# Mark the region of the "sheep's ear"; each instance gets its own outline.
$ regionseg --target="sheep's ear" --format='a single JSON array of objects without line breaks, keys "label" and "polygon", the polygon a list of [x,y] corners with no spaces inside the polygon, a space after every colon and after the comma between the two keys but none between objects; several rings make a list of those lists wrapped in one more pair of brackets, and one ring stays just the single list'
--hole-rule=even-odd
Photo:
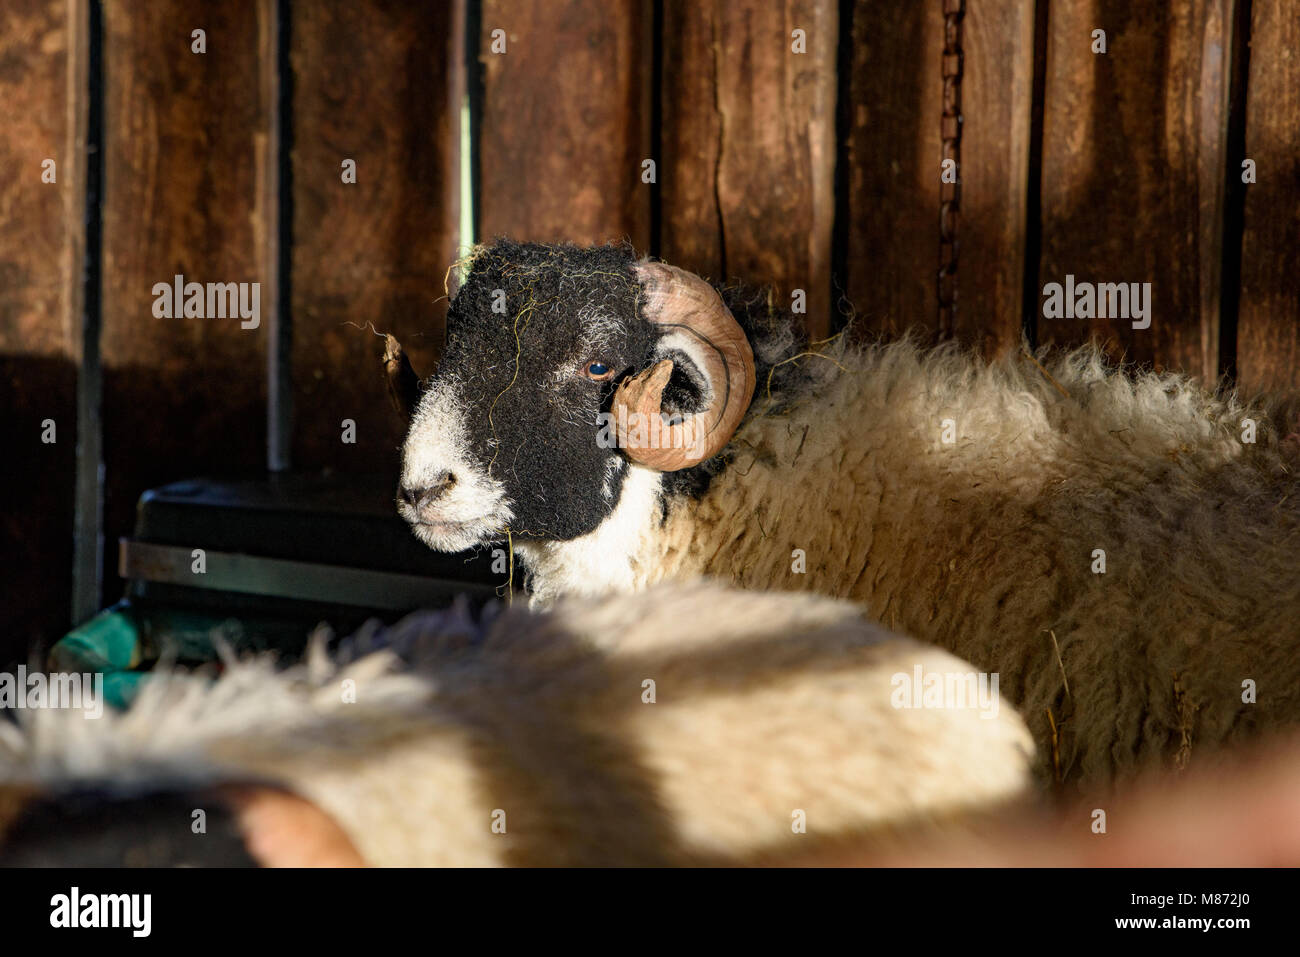
[{"label": "sheep's ear", "polygon": [[390,400],[399,414],[406,418],[410,417],[418,402],[420,391],[420,381],[398,341],[390,334],[386,334],[383,362]]},{"label": "sheep's ear", "polygon": [[[661,411],[669,415],[689,415],[702,412],[712,398],[700,350],[704,345],[691,334],[679,328],[661,335],[653,350],[650,366],[665,360],[673,361],[673,371],[663,391]],[[704,282],[694,274],[680,269],[679,273]]]},{"label": "sheep's ear", "polygon": [[655,356],[656,362],[666,359],[673,361],[673,370],[663,392],[661,410],[668,415],[690,415],[703,411],[711,399],[704,371],[686,350],[668,347],[657,350]]},{"label": "sheep's ear", "polygon": [[662,263],[642,261],[633,267],[640,285],[641,318],[652,324],[658,333],[651,369],[671,370],[671,379],[663,385],[663,374],[646,371],[620,384],[613,401],[620,416],[634,407],[639,416],[682,415],[679,421],[669,423],[669,433],[651,442],[625,434],[625,426],[619,425],[620,439],[633,462],[664,471],[676,471],[698,463],[719,453],[739,426],[752,397],[755,383],[755,363],[747,336],[715,288],[694,273]]},{"label": "sheep's ear", "polygon": [[250,785],[221,787],[217,792],[236,812],[239,829],[252,856],[263,867],[364,867],[364,861],[345,832],[328,814],[298,795],[276,788]]}]

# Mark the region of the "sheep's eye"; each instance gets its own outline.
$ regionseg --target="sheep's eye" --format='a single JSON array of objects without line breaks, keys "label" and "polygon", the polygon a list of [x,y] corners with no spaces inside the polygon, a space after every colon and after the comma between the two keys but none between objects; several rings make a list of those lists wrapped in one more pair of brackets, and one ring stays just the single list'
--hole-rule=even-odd
[{"label": "sheep's eye", "polygon": [[600,381],[610,377],[613,371],[610,367],[603,363],[598,361],[592,361],[585,367],[583,371],[586,376],[594,380]]}]

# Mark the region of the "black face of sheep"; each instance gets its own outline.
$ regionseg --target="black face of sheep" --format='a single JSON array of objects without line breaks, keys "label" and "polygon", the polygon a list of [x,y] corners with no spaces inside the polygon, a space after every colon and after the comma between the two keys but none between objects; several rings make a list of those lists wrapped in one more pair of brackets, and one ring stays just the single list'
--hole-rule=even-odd
[{"label": "black face of sheep", "polygon": [[697,276],[662,264],[638,262],[627,246],[583,248],[500,241],[478,252],[449,310],[447,344],[439,370],[425,385],[406,439],[397,508],[421,540],[437,550],[454,551],[505,539],[507,530],[517,539],[570,540],[592,531],[611,514],[621,497],[633,463],[665,472],[689,468],[716,455],[735,429],[753,394],[755,368],[747,339],[715,291]]}]

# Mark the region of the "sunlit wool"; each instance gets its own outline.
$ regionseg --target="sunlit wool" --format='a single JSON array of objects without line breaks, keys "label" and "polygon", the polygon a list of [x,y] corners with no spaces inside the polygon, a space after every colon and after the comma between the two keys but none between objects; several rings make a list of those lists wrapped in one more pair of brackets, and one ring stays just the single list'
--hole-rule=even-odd
[{"label": "sunlit wool", "polygon": [[264,781],[290,788],[333,817],[368,862],[375,865],[654,864],[745,862],[892,825],[949,819],[1021,795],[1031,782],[1029,736],[1013,709],[895,707],[892,684],[897,674],[969,671],[951,655],[871,626],[851,604],[809,595],[748,595],[711,586],[662,586],[614,602],[568,601],[543,614],[517,606],[485,624],[458,613],[421,613],[380,635],[381,651],[363,635],[335,662],[316,644],[305,665],[278,673],[265,661],[233,662],[214,684],[185,677],[155,680],[127,713],[89,722],[59,711],[24,712],[19,727],[0,722],[0,812],[8,785],[42,793],[92,785],[108,791],[170,788],[184,792],[227,781]]}]

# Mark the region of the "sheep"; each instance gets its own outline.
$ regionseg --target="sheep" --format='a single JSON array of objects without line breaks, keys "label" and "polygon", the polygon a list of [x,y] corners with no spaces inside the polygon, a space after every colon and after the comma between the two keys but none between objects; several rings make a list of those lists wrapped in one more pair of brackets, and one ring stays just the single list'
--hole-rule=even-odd
[{"label": "sheep", "polygon": [[404,447],[397,509],[429,547],[450,551],[504,543],[522,564],[533,601],[634,591],[660,581],[710,577],[747,588],[807,590],[860,602],[872,618],[1000,675],[1039,743],[1038,774],[1059,786],[1103,788],[1153,766],[1172,766],[1300,716],[1300,502],[1294,429],[1296,397],[1248,402],[1208,393],[1180,374],[1116,370],[1093,344],[1067,353],[1011,355],[989,362],[953,346],[923,349],[915,342],[804,345],[771,303],[740,288],[716,288],[682,269],[638,259],[626,245],[584,249],[500,241],[477,251],[449,310],[447,348],[437,372],[421,386]]},{"label": "sheep", "polygon": [[1083,799],[1057,806],[1046,803],[1003,810],[983,817],[977,829],[966,826],[928,828],[918,835],[903,829],[782,859],[788,866],[959,867],[1104,867],[1108,868],[1243,867],[1294,867],[1300,864],[1300,826],[1294,810],[1300,803],[1300,741],[1292,736],[1236,753],[1224,764],[1146,776],[1132,786],[1118,790],[1099,807],[1097,800]]},{"label": "sheep", "polygon": [[[702,864],[756,861],[906,824],[941,824],[1021,801],[1031,785],[1032,743],[1015,710],[992,701],[936,701],[917,709],[907,686],[915,674],[965,675],[971,668],[950,655],[868,624],[852,604],[806,594],[747,594],[713,585],[663,585],[613,601],[573,599],[539,612],[519,605],[475,618],[464,608],[415,614],[388,630],[367,629],[343,643],[331,659],[317,634],[303,663],[278,672],[267,659],[233,661],[214,683],[179,674],[157,674],[125,713],[87,721],[76,711],[23,711],[20,726],[0,720],[0,863],[111,864],[140,855],[147,863],[202,863],[208,853],[227,863],[359,863],[399,866]],[[206,809],[213,840],[191,835],[194,809]]]}]

